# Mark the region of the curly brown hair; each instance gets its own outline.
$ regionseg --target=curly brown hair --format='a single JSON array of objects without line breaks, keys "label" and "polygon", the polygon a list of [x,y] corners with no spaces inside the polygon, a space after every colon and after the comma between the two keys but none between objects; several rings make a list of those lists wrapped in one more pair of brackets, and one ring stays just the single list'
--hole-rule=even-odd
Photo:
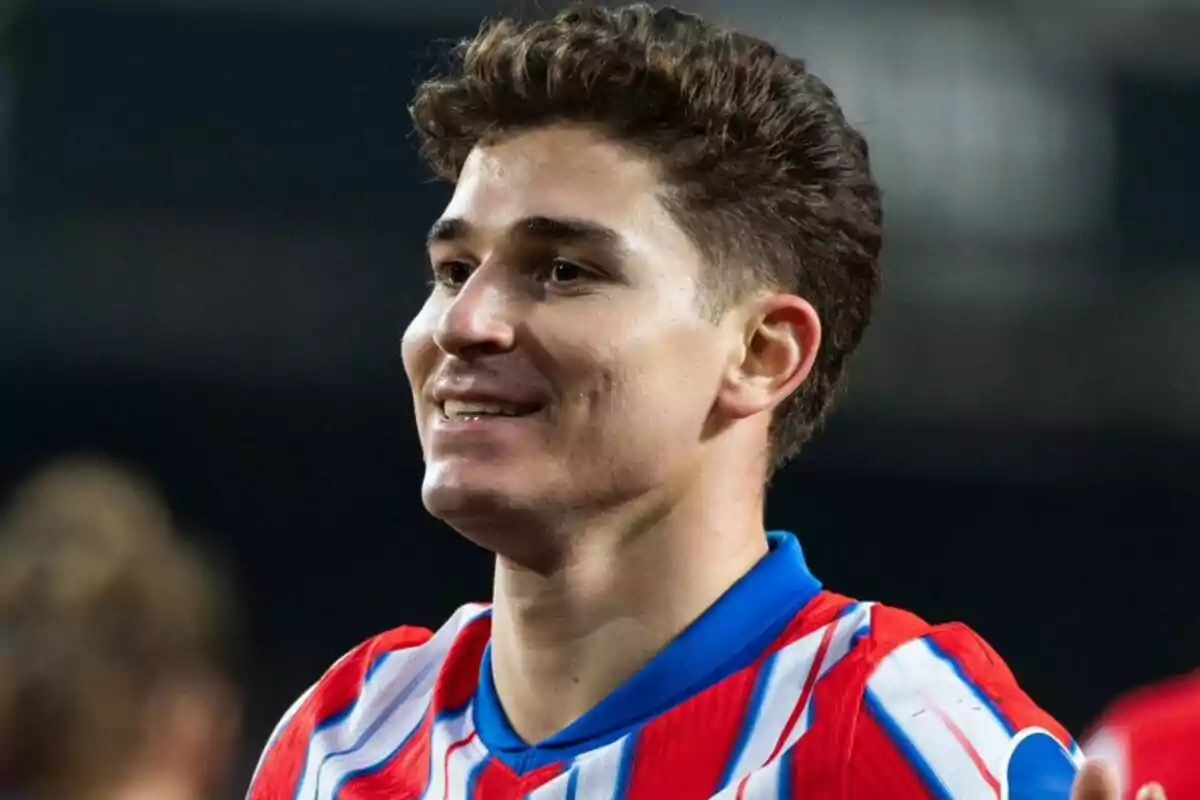
[{"label": "curly brown hair", "polygon": [[871,175],[866,141],[847,121],[831,90],[798,59],[786,56],[762,40],[708,23],[691,13],[639,4],[615,10],[575,5],[549,20],[523,25],[508,19],[485,23],[477,35],[455,47],[453,69],[420,85],[411,109],[424,157],[439,177],[454,183],[471,149],[506,134],[559,123],[588,124],[615,141],[653,157],[663,170],[665,205],[709,263],[711,297],[720,311],[747,292],[765,288],[799,294],[813,304],[822,321],[823,337],[811,376],[775,415],[770,448],[774,467],[796,454],[822,420],[842,380],[846,362],[863,337],[878,286],[882,215],[879,189]]}]

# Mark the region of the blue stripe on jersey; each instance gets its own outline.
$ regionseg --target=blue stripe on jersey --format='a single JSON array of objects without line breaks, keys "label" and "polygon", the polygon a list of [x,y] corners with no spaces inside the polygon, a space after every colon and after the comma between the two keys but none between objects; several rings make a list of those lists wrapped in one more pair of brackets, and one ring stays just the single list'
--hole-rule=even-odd
[{"label": "blue stripe on jersey", "polygon": [[370,665],[364,677],[364,685],[370,681],[378,669],[392,656],[397,652],[402,652],[393,650],[384,653],[377,657]]},{"label": "blue stripe on jersey", "polygon": [[914,768],[933,795],[940,800],[954,800],[948,788],[934,772],[932,768],[919,751],[887,711],[873,691],[869,687],[865,693],[865,704],[874,717],[879,722],[903,756]]},{"label": "blue stripe on jersey", "polygon": [[466,794],[464,800],[476,800],[478,788],[478,784],[485,769],[490,762],[490,758],[483,758],[472,770],[468,779]]},{"label": "blue stripe on jersey", "polygon": [[622,748],[617,777],[612,800],[623,800],[627,795],[632,775],[636,752],[640,737],[641,730],[629,734]]},{"label": "blue stripe on jersey", "polygon": [[[367,678],[362,681],[362,687],[357,697],[341,713],[330,717],[313,729],[312,735],[305,750],[304,761],[300,766],[300,778],[292,795],[293,800],[298,799],[305,775],[308,770],[308,758],[312,750],[312,743],[318,734],[335,727],[345,721],[359,708],[359,704],[366,695],[371,676],[379,666],[397,651],[391,650],[378,658],[367,671]],[[325,754],[317,768],[317,779],[313,786],[320,787],[320,772],[330,758],[352,752],[363,746],[396,709],[413,693],[413,689],[418,683],[433,667],[432,663],[421,671],[400,693],[364,732],[354,744],[346,749]]]},{"label": "blue stripe on jersey", "polygon": [[733,778],[733,771],[738,763],[761,713],[767,687],[778,660],[778,652],[770,656],[760,669],[748,704],[743,722],[718,786],[720,790],[729,785]]},{"label": "blue stripe on jersey", "polygon": [[335,785],[332,795],[333,800],[338,800],[343,789],[352,780],[373,774],[383,769],[395,759],[413,739],[421,729],[421,724],[428,713],[428,705],[426,711],[421,715],[420,719],[413,729],[409,731],[398,745],[378,762],[346,773]]},{"label": "blue stripe on jersey", "polygon": [[569,774],[566,792],[566,800],[577,800],[577,796],[579,779],[579,771],[578,767],[572,767]]},{"label": "blue stripe on jersey", "polygon": [[778,769],[778,794],[779,800],[793,800],[793,789],[792,778],[793,770],[794,748],[789,747],[779,758],[780,763]]},{"label": "blue stripe on jersey", "polygon": [[355,710],[362,695],[360,694],[356,699],[342,711],[329,717],[314,727],[314,731],[305,750],[305,754],[298,774],[301,778],[297,782],[293,795],[293,800],[297,800],[303,781],[302,777],[306,774],[312,741],[319,733],[343,723]]},{"label": "blue stripe on jersey", "polygon": [[[320,773],[329,759],[360,751],[383,726],[408,698],[413,696],[413,691],[433,668],[434,663],[428,663],[413,680],[408,681],[408,685],[404,686],[376,717],[372,723],[359,735],[359,739],[344,750],[336,750],[330,753],[326,753],[317,769],[317,780],[313,784],[313,795],[320,795]],[[359,700],[366,695],[366,684],[363,685],[364,691],[359,692]]]},{"label": "blue stripe on jersey", "polygon": [[934,656],[948,664],[959,678],[971,691],[984,707],[988,709],[1004,728],[1010,737],[1016,735],[1016,730],[1010,721],[987,695],[977,685],[974,680],[970,678],[957,660],[948,654],[929,636],[924,636],[922,640]]},{"label": "blue stripe on jersey", "polygon": [[844,657],[855,649],[858,645],[871,631],[871,608],[863,603],[852,603],[842,608],[837,617],[837,621],[849,615],[860,612],[866,607],[867,612],[850,636],[845,653],[840,657]]},{"label": "blue stripe on jersey", "polygon": [[[859,626],[852,634],[849,643],[847,652],[854,650],[858,645],[871,631],[871,614],[869,611],[863,621]],[[855,608],[861,607],[861,604],[855,604]]]}]

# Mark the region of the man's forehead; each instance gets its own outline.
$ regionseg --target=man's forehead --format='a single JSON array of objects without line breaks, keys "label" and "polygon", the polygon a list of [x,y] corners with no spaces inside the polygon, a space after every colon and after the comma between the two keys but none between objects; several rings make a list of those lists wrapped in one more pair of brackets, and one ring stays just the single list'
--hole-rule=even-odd
[{"label": "man's forehead", "polygon": [[503,228],[527,217],[562,217],[591,220],[614,229],[628,223],[631,216],[655,213],[658,183],[651,167],[591,133],[572,131],[535,131],[474,149],[463,167],[453,197],[441,216],[466,219],[482,227]]},{"label": "man's forehead", "polygon": [[610,173],[615,169],[654,182],[655,165],[650,159],[587,127],[562,125],[544,127],[495,137],[477,145],[468,156],[465,167],[500,174],[507,178],[522,176],[533,178],[556,174],[565,169],[583,174]]}]

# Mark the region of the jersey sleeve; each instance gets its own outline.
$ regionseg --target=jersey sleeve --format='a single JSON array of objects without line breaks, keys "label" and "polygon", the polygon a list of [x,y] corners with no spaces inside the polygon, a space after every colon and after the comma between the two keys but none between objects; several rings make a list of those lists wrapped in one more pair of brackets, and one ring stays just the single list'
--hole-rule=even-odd
[{"label": "jersey sleeve", "polygon": [[285,712],[265,746],[246,796],[248,800],[273,800],[293,796],[305,768],[309,743],[320,728],[345,716],[353,706],[373,668],[385,654],[418,647],[429,641],[433,634],[424,628],[402,627],[367,640],[341,658]]},{"label": "jersey sleeve", "polygon": [[1019,800],[1070,800],[1071,787],[1082,756],[1067,732],[1020,689],[1013,675],[995,651],[966,626],[956,624],[933,628],[888,650],[868,670],[861,703],[854,717],[844,778],[847,798],[989,798]]}]

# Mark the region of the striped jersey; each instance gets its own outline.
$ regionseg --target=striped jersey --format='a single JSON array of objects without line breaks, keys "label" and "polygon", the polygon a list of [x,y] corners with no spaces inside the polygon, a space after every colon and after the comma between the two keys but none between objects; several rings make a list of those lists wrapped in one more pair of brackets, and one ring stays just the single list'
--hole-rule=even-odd
[{"label": "striped jersey", "polygon": [[466,605],[436,632],[402,627],[370,639],[339,660],[285,715],[268,743],[248,793],[249,800],[736,800],[791,798],[994,798],[998,800],[1068,800],[1080,752],[1065,730],[1028,698],[996,652],[963,625],[932,626],[910,613],[825,591],[810,572],[794,536],[770,533],[770,554],[646,666],[588,713],[549,739],[532,746],[514,733],[498,699],[491,672],[489,607]]}]

